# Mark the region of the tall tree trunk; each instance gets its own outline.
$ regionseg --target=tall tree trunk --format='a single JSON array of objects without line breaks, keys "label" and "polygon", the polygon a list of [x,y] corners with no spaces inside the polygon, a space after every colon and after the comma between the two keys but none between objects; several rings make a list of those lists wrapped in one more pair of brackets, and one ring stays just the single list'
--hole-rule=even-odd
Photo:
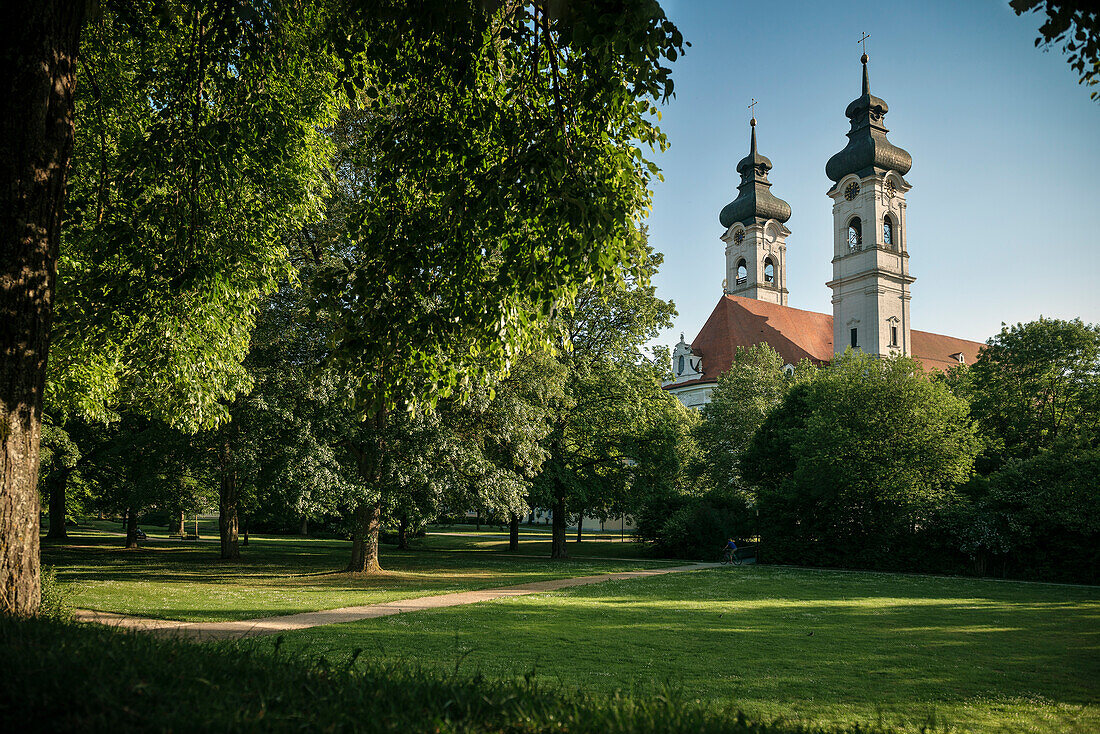
[{"label": "tall tree trunk", "polygon": [[59,470],[48,480],[49,490],[49,503],[50,525],[47,538],[60,540],[68,538],[66,526],[66,491],[69,472],[65,470]]},{"label": "tall tree trunk", "polygon": [[36,613],[40,599],[38,476],[42,399],[44,390],[66,178],[74,141],[73,102],[79,35],[86,3],[82,0],[38,0],[34,2],[5,3],[0,15],[0,76],[3,92],[0,96],[0,611],[21,616]]},{"label": "tall tree trunk", "polygon": [[220,555],[222,559],[236,559],[240,557],[238,538],[239,523],[237,506],[238,498],[237,477],[234,470],[223,464],[219,488],[219,520],[220,542]]},{"label": "tall tree trunk", "polygon": [[132,509],[127,509],[126,524],[126,536],[125,547],[128,549],[136,549],[138,546],[137,534],[138,526],[138,517],[137,512]]},{"label": "tall tree trunk", "polygon": [[300,535],[307,536],[309,532],[308,527],[308,518],[305,516],[303,516],[301,521],[300,530]]},{"label": "tall tree trunk", "polygon": [[481,527],[481,516],[480,509],[477,509],[476,514],[476,531],[480,533]]},{"label": "tall tree trunk", "polygon": [[567,516],[565,499],[564,495],[559,495],[556,499],[552,512],[552,538],[551,559],[563,559],[568,558],[566,543]]},{"label": "tall tree trunk", "polygon": [[[352,551],[348,571],[354,573],[376,572],[381,571],[379,559],[379,547],[382,507],[382,496],[372,501],[362,501],[356,509],[353,518]],[[384,436],[387,419],[387,412],[383,407],[373,417],[373,434],[367,441],[373,441],[375,445],[361,445],[356,452],[361,477],[366,483],[380,491],[383,487],[380,457],[385,447]]]},{"label": "tall tree trunk", "polygon": [[582,540],[582,536],[584,513],[583,509],[578,512],[577,531],[577,541],[579,544]]},{"label": "tall tree trunk", "polygon": [[381,570],[379,562],[379,539],[381,523],[381,501],[362,502],[355,512],[352,542],[352,556],[348,571],[355,573],[376,572]]},{"label": "tall tree trunk", "polygon": [[519,527],[520,523],[519,516],[514,512],[510,514],[509,531],[509,543],[508,550],[514,552],[519,550]]},{"label": "tall tree trunk", "polygon": [[246,514],[242,514],[241,519],[242,536],[241,545],[244,546],[249,546],[249,516]]},{"label": "tall tree trunk", "polygon": [[128,519],[130,510],[127,507],[122,514],[121,529],[124,533],[128,526]]},{"label": "tall tree trunk", "polygon": [[186,530],[185,526],[186,522],[186,513],[181,511],[178,515],[173,516],[172,521],[175,526],[172,530],[171,534],[178,535],[182,537],[186,536]]}]

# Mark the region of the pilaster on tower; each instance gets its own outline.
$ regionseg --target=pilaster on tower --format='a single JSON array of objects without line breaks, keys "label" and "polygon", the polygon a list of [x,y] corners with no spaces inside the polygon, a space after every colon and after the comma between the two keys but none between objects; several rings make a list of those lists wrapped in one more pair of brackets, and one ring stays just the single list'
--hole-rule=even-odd
[{"label": "pilaster on tower", "polygon": [[869,92],[868,57],[865,52],[861,59],[863,66],[862,95],[849,104],[845,112],[851,123],[846,147],[830,159],[826,166],[827,176],[835,183],[827,194],[833,199],[834,237],[833,278],[827,285],[833,290],[834,353],[841,353],[849,346],[877,356],[896,353],[911,354],[910,285],[916,280],[909,275],[906,227],[906,194],[911,188],[903,177],[911,169],[912,159],[908,152],[887,141],[884,120],[888,107],[885,101]]},{"label": "pilaster on tower", "polygon": [[726,278],[724,284],[724,293],[787,305],[787,293],[785,273],[786,238],[791,232],[783,225],[792,215],[788,204],[771,193],[767,173],[772,167],[770,160],[757,152],[756,131],[756,118],[750,120],[750,153],[737,164],[736,170],[741,176],[738,196],[721,210],[720,221],[725,230],[721,238],[726,244]]}]

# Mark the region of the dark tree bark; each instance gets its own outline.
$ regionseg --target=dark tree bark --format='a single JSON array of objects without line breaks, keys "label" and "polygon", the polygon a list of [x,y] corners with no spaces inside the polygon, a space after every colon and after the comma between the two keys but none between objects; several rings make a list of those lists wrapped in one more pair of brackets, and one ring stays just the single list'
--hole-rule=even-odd
[{"label": "dark tree bark", "polygon": [[73,116],[78,44],[85,0],[38,0],[34,2],[7,2],[0,11],[0,192],[0,611],[25,616],[36,612],[40,599],[38,474],[41,415],[55,287],[56,268],[67,172],[73,147],[74,129]]},{"label": "dark tree bark", "polygon": [[582,535],[583,525],[584,513],[583,509],[578,512],[577,531],[577,541],[579,544],[582,540]]},{"label": "dark tree bark", "polygon": [[50,525],[47,539],[62,540],[68,538],[66,526],[66,491],[69,472],[65,470],[59,470],[48,480]]},{"label": "dark tree bark", "polygon": [[241,515],[241,529],[242,535],[241,546],[249,546],[249,519],[248,515]]},{"label": "dark tree bark", "polygon": [[[347,571],[354,573],[380,572],[379,547],[382,508],[381,497],[372,501],[362,501],[355,510],[353,518],[352,547],[351,559]],[[387,418],[387,412],[383,409],[374,415],[372,422],[374,435],[354,449],[358,462],[361,477],[372,487],[381,488],[383,484],[379,458],[384,450],[384,435]]]},{"label": "dark tree bark", "polygon": [[128,549],[134,549],[138,548],[137,530],[138,530],[138,519],[137,512],[129,509],[126,516],[126,536],[125,547]]},{"label": "dark tree bark", "polygon": [[514,552],[519,550],[519,529],[520,521],[518,515],[514,512],[510,514],[509,531],[509,543],[508,550]]},{"label": "dark tree bark", "polygon": [[173,516],[172,520],[175,525],[173,529],[172,534],[181,536],[182,537],[186,535],[186,530],[185,526],[186,522],[186,513],[181,511],[177,516]]},{"label": "dark tree bark", "polygon": [[564,495],[559,495],[556,499],[552,512],[552,538],[551,559],[563,559],[568,558],[566,543],[567,515]]},{"label": "dark tree bark", "polygon": [[481,514],[479,508],[476,512],[476,531],[480,532],[481,526]]},{"label": "dark tree bark", "polygon": [[379,541],[381,522],[381,501],[362,502],[355,512],[352,542],[352,555],[348,570],[355,573],[377,572],[381,570],[379,559]]},{"label": "dark tree bark", "polygon": [[305,516],[303,516],[301,521],[300,530],[300,535],[305,536],[309,535],[308,522],[308,518]]},{"label": "dark tree bark", "polygon": [[[240,557],[240,553],[238,541],[239,522],[238,515],[238,492],[236,472],[224,461],[219,486],[219,520],[220,542],[220,555],[222,559],[236,559]],[[228,460],[228,447],[223,457]]]}]

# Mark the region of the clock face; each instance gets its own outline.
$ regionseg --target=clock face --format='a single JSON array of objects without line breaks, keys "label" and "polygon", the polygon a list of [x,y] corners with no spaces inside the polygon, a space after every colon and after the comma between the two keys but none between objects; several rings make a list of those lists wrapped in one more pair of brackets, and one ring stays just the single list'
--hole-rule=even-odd
[{"label": "clock face", "polygon": [[860,190],[859,184],[855,182],[851,182],[846,188],[844,193],[845,197],[848,201],[852,201],[858,194]]},{"label": "clock face", "polygon": [[734,242],[739,245],[743,243],[745,234],[744,236],[744,230],[740,230],[735,233],[734,238]]},{"label": "clock face", "polygon": [[896,186],[893,180],[888,180],[885,185],[885,190],[888,196],[892,197],[896,195],[897,190]]}]

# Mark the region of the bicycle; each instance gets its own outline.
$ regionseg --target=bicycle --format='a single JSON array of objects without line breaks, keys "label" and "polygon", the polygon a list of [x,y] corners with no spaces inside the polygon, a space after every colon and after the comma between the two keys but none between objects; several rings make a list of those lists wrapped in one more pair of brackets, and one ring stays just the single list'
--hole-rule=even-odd
[{"label": "bicycle", "polygon": [[736,550],[724,549],[720,561],[722,565],[732,564],[738,566],[742,565],[743,560]]}]

